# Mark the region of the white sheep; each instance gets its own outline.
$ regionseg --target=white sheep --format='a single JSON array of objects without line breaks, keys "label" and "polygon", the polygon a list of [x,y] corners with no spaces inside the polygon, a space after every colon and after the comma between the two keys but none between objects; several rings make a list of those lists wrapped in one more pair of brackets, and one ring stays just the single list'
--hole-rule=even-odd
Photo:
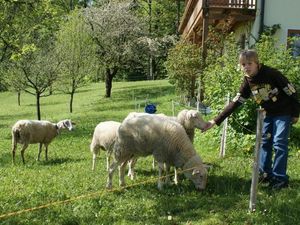
[{"label": "white sheep", "polygon": [[177,114],[176,121],[182,125],[186,131],[186,132],[193,143],[195,133],[195,129],[197,128],[201,130],[205,128],[206,124],[206,123],[203,119],[200,114],[197,110],[189,110],[185,109],[181,111]]},{"label": "white sheep", "polygon": [[116,133],[121,123],[113,121],[106,121],[100,123],[95,127],[91,144],[90,145],[90,149],[93,155],[92,166],[92,170],[95,170],[95,166],[97,154],[99,154],[101,149],[105,151],[106,151],[106,157],[107,169],[108,171],[110,160],[110,158],[114,143],[116,137]]},{"label": "white sheep", "polygon": [[[196,110],[191,110],[183,109],[185,110],[181,110],[178,114],[177,117],[169,116],[164,115],[166,114],[152,114],[150,115],[155,115],[163,117],[167,119],[175,121],[182,125],[193,144],[193,142],[195,133],[195,129],[197,128],[202,130],[205,126],[206,124],[199,112]],[[134,179],[134,167],[137,161],[137,157],[133,159],[129,160],[128,165],[129,169],[128,172],[128,176],[132,179]],[[130,113],[127,118],[145,115],[145,113]],[[178,179],[176,169],[175,167],[174,176],[175,174],[174,181],[176,185],[178,183]],[[170,168],[167,164],[166,166],[166,170],[167,174]],[[153,166],[155,162],[153,159]]]},{"label": "white sheep", "polygon": [[40,161],[40,156],[42,149],[43,143],[45,147],[45,159],[48,160],[48,146],[55,137],[59,134],[62,129],[67,129],[71,131],[76,123],[72,123],[70,119],[66,119],[58,122],[59,123],[52,123],[48,121],[30,120],[20,120],[15,123],[12,128],[12,151],[13,163],[15,163],[15,154],[17,147],[17,143],[22,144],[21,155],[23,163],[25,165],[24,153],[29,144],[39,143],[39,150],[37,160]]},{"label": "white sheep", "polygon": [[124,177],[125,173],[125,168],[127,161],[134,157],[144,157],[149,155],[153,155],[155,159],[159,164],[159,173],[158,188],[162,189],[163,186],[162,177],[163,164],[174,166],[177,168],[182,168],[185,176],[192,181],[197,189],[202,190],[206,188],[207,172],[200,157],[195,150],[191,141],[187,135],[185,130],[179,123],[156,116],[144,115],[136,117],[125,119],[121,124],[118,130],[113,152],[114,154],[114,161],[110,166],[108,173],[107,188],[111,188],[114,170],[119,166],[119,185],[124,187],[125,183]]}]

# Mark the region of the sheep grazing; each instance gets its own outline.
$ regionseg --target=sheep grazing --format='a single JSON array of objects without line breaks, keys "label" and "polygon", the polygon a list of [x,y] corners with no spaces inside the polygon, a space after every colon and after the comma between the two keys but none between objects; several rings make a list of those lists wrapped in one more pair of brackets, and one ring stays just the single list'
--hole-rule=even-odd
[{"label": "sheep grazing", "polygon": [[72,123],[70,119],[66,119],[58,122],[59,123],[52,123],[48,121],[28,120],[20,120],[15,123],[12,128],[12,151],[13,163],[15,163],[15,154],[17,147],[17,143],[22,144],[21,155],[23,163],[25,165],[24,153],[29,144],[39,143],[39,151],[37,160],[40,161],[40,156],[42,149],[43,143],[45,147],[45,159],[48,160],[48,146],[55,137],[59,134],[62,129],[68,129],[69,131],[73,130],[73,126],[76,123]]},{"label": "sheep grazing", "polygon": [[[206,124],[200,114],[197,110],[190,110],[184,109],[178,113],[177,117],[165,116],[167,115],[161,114],[157,114],[155,115],[160,116],[173,121],[177,122],[182,125],[191,141],[193,143],[195,133],[195,129],[197,128],[202,130],[205,126]],[[133,158],[135,159],[129,160],[128,165],[129,166],[128,175],[132,179],[134,179],[134,167],[137,161],[137,158]],[[127,118],[145,115],[145,113],[130,113]],[[175,170],[175,174],[174,181],[176,185],[178,183],[178,179],[176,169]],[[166,170],[170,170],[168,166],[166,166]],[[153,164],[154,166],[154,162],[153,160]]]},{"label": "sheep grazing", "polygon": [[92,166],[92,170],[95,170],[95,166],[97,154],[99,154],[101,149],[107,152],[106,155],[107,169],[108,171],[110,161],[110,157],[113,149],[114,142],[116,137],[116,133],[121,123],[113,121],[106,121],[100,123],[95,127],[91,144],[90,145],[90,149],[93,155]]},{"label": "sheep grazing", "polygon": [[124,179],[126,163],[133,157],[144,157],[149,155],[153,155],[155,159],[159,164],[159,173],[158,188],[163,189],[162,174],[164,162],[167,165],[174,166],[177,168],[182,168],[185,176],[192,181],[197,189],[202,190],[206,188],[207,172],[200,157],[194,148],[192,143],[183,127],[178,123],[158,116],[144,115],[131,118],[126,118],[121,124],[118,130],[113,152],[115,160],[110,166],[108,173],[107,188],[111,188],[114,170],[119,166],[119,182],[120,186],[125,186],[125,181]]}]

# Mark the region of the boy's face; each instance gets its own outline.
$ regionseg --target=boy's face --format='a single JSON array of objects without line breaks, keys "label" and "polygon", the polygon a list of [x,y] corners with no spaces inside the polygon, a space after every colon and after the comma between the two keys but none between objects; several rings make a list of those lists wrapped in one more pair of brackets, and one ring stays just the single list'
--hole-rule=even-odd
[{"label": "boy's face", "polygon": [[243,59],[240,61],[240,65],[243,71],[246,75],[251,77],[252,76],[256,75],[258,71],[259,68],[258,63],[257,63],[253,60],[249,60]]}]

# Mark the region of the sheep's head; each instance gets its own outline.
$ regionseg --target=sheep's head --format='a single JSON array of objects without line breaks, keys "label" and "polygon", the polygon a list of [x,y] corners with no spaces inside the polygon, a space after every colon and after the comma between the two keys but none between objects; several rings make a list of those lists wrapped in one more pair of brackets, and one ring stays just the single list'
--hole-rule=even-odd
[{"label": "sheep's head", "polygon": [[199,190],[203,190],[206,188],[207,178],[207,174],[208,174],[207,170],[204,166],[200,157],[197,154],[191,158],[184,164],[183,168],[185,177],[191,180],[194,184],[196,189]]},{"label": "sheep's head", "polygon": [[69,129],[67,130],[72,131],[74,128],[75,123],[74,122],[72,123],[71,119],[64,119],[66,120],[59,121],[57,124],[58,129]]},{"label": "sheep's head", "polygon": [[204,167],[202,168],[194,168],[193,170],[185,172],[184,175],[193,182],[196,189],[201,191],[205,189],[206,188],[207,180],[207,171]]},{"label": "sheep's head", "polygon": [[181,123],[184,127],[186,129],[193,129],[197,128],[202,130],[205,128],[206,124],[199,112],[196,110],[183,110],[178,114],[177,118],[180,124]]}]

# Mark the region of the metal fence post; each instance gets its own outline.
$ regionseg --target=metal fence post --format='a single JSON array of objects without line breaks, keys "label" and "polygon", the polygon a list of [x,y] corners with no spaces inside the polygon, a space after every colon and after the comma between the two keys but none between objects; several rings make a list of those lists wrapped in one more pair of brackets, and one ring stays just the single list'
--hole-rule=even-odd
[{"label": "metal fence post", "polygon": [[257,120],[256,135],[256,139],[254,157],[252,174],[252,178],[250,194],[249,211],[251,212],[255,212],[256,208],[257,192],[258,179],[259,167],[259,155],[261,143],[262,135],[262,126],[264,115],[264,109],[261,108],[257,109]]},{"label": "metal fence post", "polygon": [[[228,118],[226,118],[224,122],[223,128],[222,131],[221,141],[220,148],[219,157],[221,158],[225,156],[226,143],[227,133],[228,122]],[[228,92],[226,101],[225,106],[227,106],[229,104],[230,100],[230,92],[229,94]]]}]

